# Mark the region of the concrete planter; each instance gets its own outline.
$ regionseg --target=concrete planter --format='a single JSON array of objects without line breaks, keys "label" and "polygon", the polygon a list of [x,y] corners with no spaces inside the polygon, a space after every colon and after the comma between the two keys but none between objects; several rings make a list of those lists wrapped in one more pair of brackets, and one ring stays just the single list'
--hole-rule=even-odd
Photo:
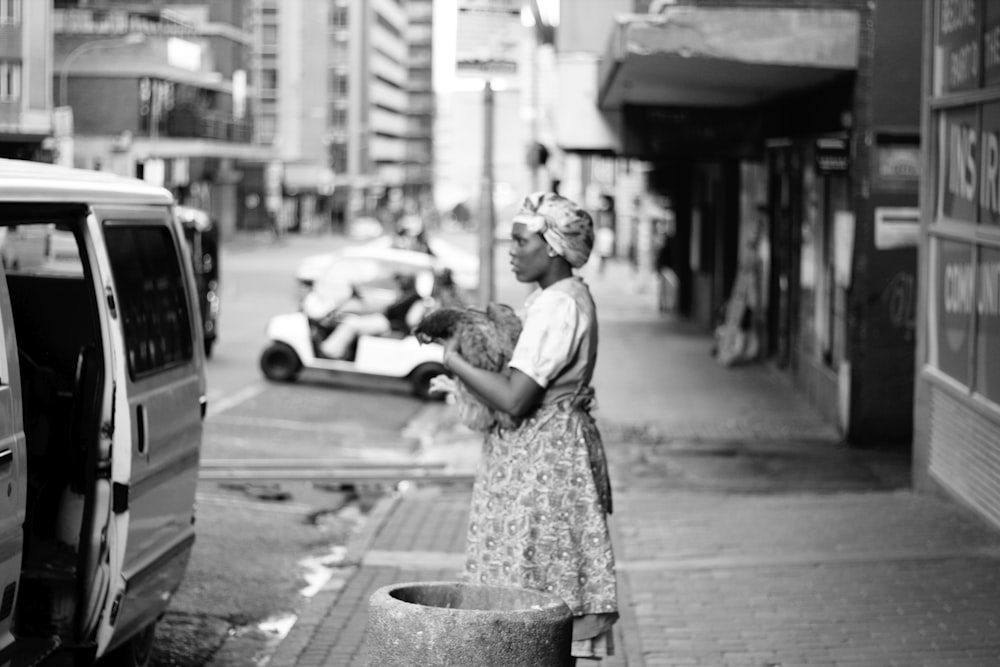
[{"label": "concrete planter", "polygon": [[558,597],[525,589],[466,584],[458,582],[421,582],[395,584],[378,589],[370,597],[366,642],[370,667],[446,666],[451,667],[563,667],[571,665],[570,648],[572,633],[572,615],[565,603]]}]

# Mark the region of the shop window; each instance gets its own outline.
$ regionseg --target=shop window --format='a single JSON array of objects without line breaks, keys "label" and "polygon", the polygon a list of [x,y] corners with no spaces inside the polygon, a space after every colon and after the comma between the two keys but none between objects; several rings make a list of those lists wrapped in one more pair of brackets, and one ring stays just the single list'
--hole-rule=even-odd
[{"label": "shop window", "polygon": [[973,245],[964,242],[938,239],[934,244],[933,260],[934,264],[931,307],[929,352],[931,365],[965,386],[969,386],[971,344],[975,295],[975,266],[973,262]]},{"label": "shop window", "polygon": [[171,368],[193,357],[191,319],[185,284],[175,242],[167,224],[157,225],[110,222],[105,225],[105,239],[115,279],[118,308],[122,318],[129,372],[133,380]]},{"label": "shop window", "polygon": [[950,239],[935,239],[932,245],[932,289],[929,324],[929,363],[939,371],[995,404],[1000,405],[1000,323],[1000,247],[974,244]]},{"label": "shop window", "polygon": [[975,390],[1000,406],[1000,248],[990,248],[982,247],[980,251],[977,275],[977,325],[975,357]]}]

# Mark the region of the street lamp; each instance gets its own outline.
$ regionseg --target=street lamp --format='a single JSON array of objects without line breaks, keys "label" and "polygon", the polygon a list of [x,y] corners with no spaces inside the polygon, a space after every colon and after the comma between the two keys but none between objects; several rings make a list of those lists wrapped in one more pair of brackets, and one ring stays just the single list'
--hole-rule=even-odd
[{"label": "street lamp", "polygon": [[71,65],[75,59],[88,51],[143,43],[147,37],[141,33],[130,33],[121,37],[88,41],[79,45],[68,54],[63,62],[60,72],[60,85],[59,98],[60,106],[65,107],[67,103],[68,83],[68,76]]}]

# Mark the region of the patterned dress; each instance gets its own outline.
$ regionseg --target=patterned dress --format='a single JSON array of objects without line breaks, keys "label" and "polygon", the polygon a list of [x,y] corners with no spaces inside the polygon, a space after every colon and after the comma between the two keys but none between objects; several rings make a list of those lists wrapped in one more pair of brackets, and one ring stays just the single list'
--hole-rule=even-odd
[{"label": "patterned dress", "polygon": [[574,276],[532,293],[526,303],[523,329],[509,365],[526,374],[546,390],[541,406],[516,429],[495,430],[485,437],[483,455],[473,493],[467,543],[466,578],[473,582],[524,587],[560,595],[574,613],[574,654],[593,658],[612,653],[609,629],[617,618],[616,572],[606,515],[611,512],[611,494],[602,440],[590,412],[594,392],[590,386],[597,352],[597,325],[595,308],[587,286]]}]

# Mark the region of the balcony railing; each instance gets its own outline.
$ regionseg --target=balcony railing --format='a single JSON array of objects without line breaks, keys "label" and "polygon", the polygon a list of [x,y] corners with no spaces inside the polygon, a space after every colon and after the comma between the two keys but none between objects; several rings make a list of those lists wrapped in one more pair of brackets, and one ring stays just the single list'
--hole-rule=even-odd
[{"label": "balcony railing", "polygon": [[242,143],[248,143],[252,141],[253,131],[252,124],[247,120],[236,119],[226,114],[213,111],[199,111],[181,108],[168,111],[161,131],[166,130],[161,136],[179,138],[191,138],[206,139]]}]

